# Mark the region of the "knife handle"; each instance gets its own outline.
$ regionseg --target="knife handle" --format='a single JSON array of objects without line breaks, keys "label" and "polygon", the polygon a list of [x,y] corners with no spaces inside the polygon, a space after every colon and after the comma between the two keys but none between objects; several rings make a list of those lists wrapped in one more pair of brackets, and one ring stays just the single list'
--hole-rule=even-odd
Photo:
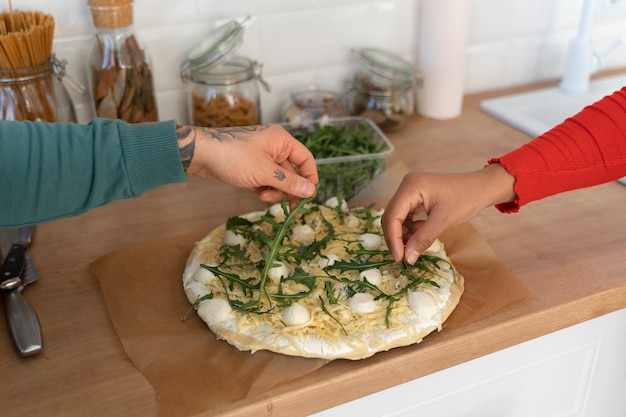
[{"label": "knife handle", "polygon": [[3,290],[5,298],[6,314],[10,330],[14,341],[21,355],[26,356],[33,355],[41,351],[43,347],[40,323],[37,314],[32,306],[17,289]]}]

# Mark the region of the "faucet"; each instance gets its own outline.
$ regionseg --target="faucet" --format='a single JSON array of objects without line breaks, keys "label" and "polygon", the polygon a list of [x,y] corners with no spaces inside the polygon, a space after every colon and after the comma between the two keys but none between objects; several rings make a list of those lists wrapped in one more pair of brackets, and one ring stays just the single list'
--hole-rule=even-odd
[{"label": "faucet", "polygon": [[560,91],[566,94],[584,94],[588,92],[590,79],[591,75],[600,69],[603,65],[604,58],[617,47],[626,42],[626,36],[622,36],[614,41],[607,47],[601,51],[596,51],[591,38],[591,29],[595,12],[595,0],[584,0],[577,36],[570,43],[564,74],[559,85]]}]

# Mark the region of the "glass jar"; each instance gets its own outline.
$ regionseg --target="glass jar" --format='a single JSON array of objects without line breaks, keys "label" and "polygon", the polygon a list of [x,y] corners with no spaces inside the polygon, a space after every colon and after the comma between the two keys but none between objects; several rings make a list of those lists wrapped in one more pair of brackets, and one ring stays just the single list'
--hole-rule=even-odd
[{"label": "glass jar", "polygon": [[366,48],[354,52],[361,69],[355,75],[347,97],[348,114],[355,116],[360,116],[369,118],[385,132],[391,132],[399,130],[406,126],[408,120],[415,111],[415,77],[412,65],[403,59],[386,51],[370,48]]},{"label": "glass jar", "polygon": [[193,48],[189,54],[188,59],[181,67],[181,77],[189,86],[188,105],[192,124],[197,126],[212,127],[246,126],[259,124],[261,120],[260,93],[259,82],[269,92],[269,87],[262,77],[262,65],[257,62],[241,56],[234,56],[235,51],[242,44],[243,24],[233,21],[220,27],[208,35],[204,41]]},{"label": "glass jar", "polygon": [[70,96],[62,81],[65,71],[65,62],[58,61],[54,55],[49,61],[35,66],[15,69],[0,69],[0,119],[4,120],[56,122],[76,122],[77,120],[74,106]]},{"label": "glass jar", "polygon": [[158,112],[155,94],[152,66],[149,53],[135,33],[133,26],[133,0],[89,0],[89,5],[96,29],[96,36],[88,58],[88,76],[93,106],[97,117],[123,120],[132,123],[158,121]]},{"label": "glass jar", "polygon": [[346,115],[345,105],[342,97],[337,93],[331,90],[312,87],[310,88],[297,90],[290,93],[290,100],[283,112],[283,121],[295,125],[299,125],[310,122],[332,118],[341,117]]},{"label": "glass jar", "polygon": [[259,124],[261,119],[260,108],[260,92],[257,81],[260,77],[260,67],[256,62],[244,57],[235,56],[224,64],[209,70],[190,70],[185,79],[190,82],[189,91],[189,109],[192,119],[192,124],[196,126],[213,127],[244,126]]}]

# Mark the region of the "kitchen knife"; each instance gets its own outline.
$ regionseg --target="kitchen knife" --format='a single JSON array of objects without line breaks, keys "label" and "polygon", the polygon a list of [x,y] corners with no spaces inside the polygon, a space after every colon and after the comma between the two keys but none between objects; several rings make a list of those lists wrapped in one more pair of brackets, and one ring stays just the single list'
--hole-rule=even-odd
[{"label": "kitchen knife", "polygon": [[35,268],[32,258],[28,250],[25,250],[25,267],[24,271],[22,275],[22,284],[19,290],[22,291],[24,287],[38,280],[38,275]]},{"label": "kitchen knife", "polygon": [[[22,243],[26,247],[27,247],[34,233],[34,226],[28,226],[28,227],[5,229],[0,229],[0,268],[2,265],[2,261],[9,251],[13,243]],[[22,275],[22,284],[20,287],[20,291],[24,289],[24,287],[34,282],[38,281],[39,277],[32,259],[28,250],[25,251],[25,269]]]},{"label": "kitchen knife", "polygon": [[12,336],[20,354],[26,356],[35,354],[42,350],[42,340],[39,319],[34,309],[21,294],[22,280],[26,265],[28,254],[24,245],[30,241],[30,235],[25,239],[12,245],[0,269],[0,288],[4,295],[7,319]]}]

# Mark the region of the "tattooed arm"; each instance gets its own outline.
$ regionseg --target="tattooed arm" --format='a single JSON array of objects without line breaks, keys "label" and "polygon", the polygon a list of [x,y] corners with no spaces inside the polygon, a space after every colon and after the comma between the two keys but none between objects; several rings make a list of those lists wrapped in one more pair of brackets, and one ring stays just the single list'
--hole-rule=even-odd
[{"label": "tattooed arm", "polygon": [[131,124],[118,120],[95,118],[89,124],[0,121],[0,194],[5,202],[0,207],[0,228],[34,224],[80,214],[94,208],[119,199],[138,197],[148,190],[162,185],[188,180],[185,172],[202,177],[213,177],[240,187],[247,187],[266,202],[279,201],[286,193],[293,205],[298,198],[312,195],[318,180],[315,162],[309,151],[279,125],[214,129],[178,126],[174,120],[158,122]]},{"label": "tattooed arm", "polygon": [[314,194],[318,176],[314,158],[307,148],[294,138],[280,125],[218,128],[208,128],[178,125],[176,130],[181,158],[185,171],[189,174],[205,178],[212,177],[233,185],[247,188],[262,200],[268,202],[278,202],[285,194],[292,203],[299,198],[309,197]]}]

